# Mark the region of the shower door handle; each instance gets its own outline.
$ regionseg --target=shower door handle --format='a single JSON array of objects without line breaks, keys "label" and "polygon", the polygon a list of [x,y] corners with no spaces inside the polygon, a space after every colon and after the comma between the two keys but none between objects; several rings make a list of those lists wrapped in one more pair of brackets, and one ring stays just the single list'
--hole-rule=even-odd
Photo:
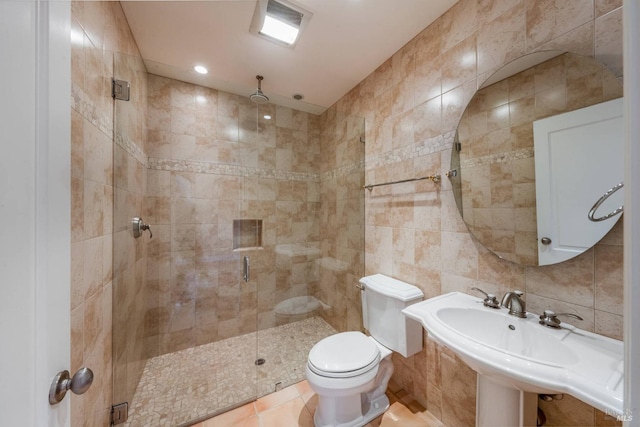
[{"label": "shower door handle", "polygon": [[243,259],[243,278],[246,283],[250,280],[250,261],[248,256],[244,256]]}]

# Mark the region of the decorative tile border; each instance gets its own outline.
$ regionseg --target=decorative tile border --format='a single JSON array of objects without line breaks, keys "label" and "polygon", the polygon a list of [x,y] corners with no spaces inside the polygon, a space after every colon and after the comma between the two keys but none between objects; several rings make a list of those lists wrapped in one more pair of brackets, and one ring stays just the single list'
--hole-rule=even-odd
[{"label": "decorative tile border", "polygon": [[455,135],[455,131],[451,131],[436,137],[427,139],[417,144],[393,150],[372,156],[366,160],[366,165],[367,169],[373,169],[388,165],[390,165],[404,161],[414,159],[423,156],[440,152],[451,149]]},{"label": "decorative tile border", "polygon": [[351,175],[357,173],[364,173],[365,162],[363,159],[362,161],[342,166],[332,170],[325,172],[320,175],[320,181],[322,182],[340,177],[345,176]]},{"label": "decorative tile border", "polygon": [[133,157],[139,162],[143,165],[148,168],[149,167],[148,163],[149,159],[141,148],[132,140],[125,134],[120,133],[116,129],[115,136],[115,143],[125,150],[129,154]]},{"label": "decorative tile border", "polygon": [[[149,157],[146,164],[149,169],[182,172],[199,173],[245,177],[252,177],[268,179],[295,181],[306,181],[319,182],[364,171],[364,161],[358,162],[340,167],[321,174],[316,173],[296,172],[281,170],[246,167],[245,166],[203,162],[188,160],[182,160],[162,159]],[[129,152],[129,148],[122,146]]]},{"label": "decorative tile border", "polygon": [[508,152],[498,153],[480,157],[462,160],[460,163],[461,167],[476,167],[491,164],[507,162],[515,160],[530,158],[534,157],[534,149],[530,147],[531,148],[524,148]]},{"label": "decorative tile border", "polygon": [[91,98],[79,85],[72,83],[71,98],[71,108],[76,111],[107,136],[112,137],[113,127],[113,121],[111,117],[102,113],[99,108]]},{"label": "decorative tile border", "polygon": [[149,169],[183,172],[199,173],[248,177],[254,177],[267,179],[286,180],[319,181],[319,174],[313,173],[295,172],[280,170],[255,168],[236,165],[202,162],[191,160],[183,160],[161,159],[149,157],[148,164]]}]

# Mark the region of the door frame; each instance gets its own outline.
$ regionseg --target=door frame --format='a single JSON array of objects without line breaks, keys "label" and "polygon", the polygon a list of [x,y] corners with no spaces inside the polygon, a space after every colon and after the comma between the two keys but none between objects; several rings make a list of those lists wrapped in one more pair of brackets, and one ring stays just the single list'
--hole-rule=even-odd
[{"label": "door frame", "polygon": [[624,331],[625,353],[624,378],[624,407],[625,411],[622,415],[625,426],[640,426],[640,366],[637,362],[640,358],[640,285],[640,212],[640,152],[640,123],[637,119],[640,115],[640,80],[637,73],[640,68],[640,2],[636,0],[624,0],[623,9],[623,30],[624,50],[623,55],[625,80],[624,90],[625,134],[626,140],[625,155],[625,186],[624,239]]},{"label": "door frame", "polygon": [[3,60],[0,68],[5,84],[0,110],[2,123],[2,154],[0,162],[0,276],[3,282],[0,288],[0,299],[4,307],[0,311],[0,330],[3,350],[0,354],[0,364],[4,386],[0,389],[0,400],[3,408],[2,425],[11,425],[61,427],[70,425],[70,407],[68,398],[58,405],[49,406],[48,393],[51,382],[58,371],[69,369],[70,359],[70,60],[70,1],[29,0],[25,1],[0,1],[0,23],[6,32],[0,43]]}]

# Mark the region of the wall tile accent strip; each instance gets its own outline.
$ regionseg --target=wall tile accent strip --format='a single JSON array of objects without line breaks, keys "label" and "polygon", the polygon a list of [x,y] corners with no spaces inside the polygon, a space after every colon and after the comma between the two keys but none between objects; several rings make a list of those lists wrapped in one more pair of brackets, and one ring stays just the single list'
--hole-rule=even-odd
[{"label": "wall tile accent strip", "polygon": [[182,172],[199,173],[248,177],[254,177],[266,179],[287,180],[313,181],[318,182],[320,179],[319,174],[287,171],[270,169],[254,168],[237,165],[222,164],[205,162],[201,162],[190,160],[183,160],[161,159],[150,157],[148,163],[148,169]]},{"label": "wall tile accent strip", "polygon": [[71,108],[80,114],[88,120],[97,128],[105,134],[111,137],[113,130],[113,121],[112,117],[105,117],[102,113],[101,115],[99,109],[89,95],[78,84],[72,83],[71,104]]},{"label": "wall tile accent strip", "polygon": [[534,148],[524,148],[508,152],[497,153],[485,156],[463,160],[461,162],[461,167],[475,167],[489,164],[493,164],[534,157]]},{"label": "wall tile accent strip", "polygon": [[365,166],[365,162],[361,161],[336,168],[321,174],[320,177],[320,181],[322,182],[344,176],[346,176],[363,171]]},{"label": "wall tile accent strip", "polygon": [[[181,160],[161,159],[149,157],[146,165],[150,169],[180,172],[201,173],[210,174],[235,176],[294,181],[306,181],[319,182],[343,176],[346,176],[364,169],[364,162],[358,162],[337,168],[322,174],[297,172],[269,169],[253,168],[236,165],[221,164],[188,160]],[[133,152],[132,150],[140,149],[133,143],[128,143],[128,141],[117,141],[120,146],[143,163],[140,156],[144,156],[143,152]]]},{"label": "wall tile accent strip", "polygon": [[455,135],[455,131],[451,131],[441,135],[427,139],[418,144],[404,147],[379,154],[367,156],[366,165],[368,169],[380,167],[420,157],[425,155],[437,153],[451,149]]},{"label": "wall tile accent strip", "polygon": [[126,135],[121,134],[116,131],[115,140],[116,144],[122,148],[126,152],[147,168],[149,168],[149,160],[143,150],[130,138]]}]

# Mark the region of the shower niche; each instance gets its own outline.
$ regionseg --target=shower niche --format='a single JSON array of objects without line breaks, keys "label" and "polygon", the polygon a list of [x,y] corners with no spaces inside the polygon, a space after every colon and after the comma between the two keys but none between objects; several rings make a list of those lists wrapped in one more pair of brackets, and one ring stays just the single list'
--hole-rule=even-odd
[{"label": "shower niche", "polygon": [[262,248],[262,241],[263,219],[235,219],[233,222],[233,250],[254,249]]}]

